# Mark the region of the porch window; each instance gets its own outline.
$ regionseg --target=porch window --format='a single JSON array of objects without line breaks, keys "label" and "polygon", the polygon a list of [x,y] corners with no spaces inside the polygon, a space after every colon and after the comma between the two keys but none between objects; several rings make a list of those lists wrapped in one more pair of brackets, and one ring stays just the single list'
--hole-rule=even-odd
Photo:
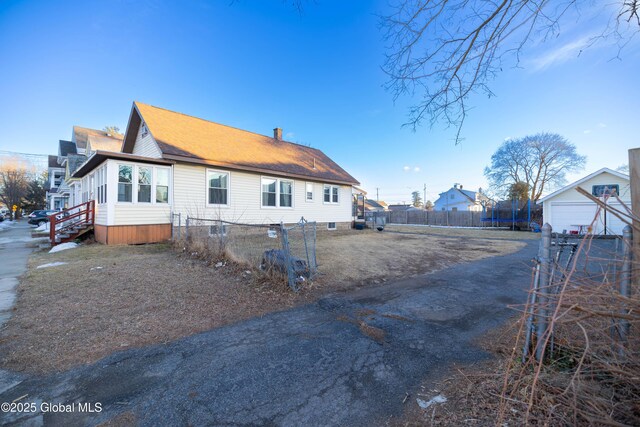
[{"label": "porch window", "polygon": [[138,167],[138,203],[151,203],[151,193],[152,173],[152,169],[149,167]]},{"label": "porch window", "polygon": [[133,167],[129,165],[118,165],[118,202],[132,202],[132,183]]},{"label": "porch window", "polygon": [[156,203],[168,203],[169,175],[169,170],[162,168],[156,168]]},{"label": "porch window", "polygon": [[208,179],[208,203],[216,205],[228,205],[229,180],[229,173],[225,172],[212,171],[207,171]]}]

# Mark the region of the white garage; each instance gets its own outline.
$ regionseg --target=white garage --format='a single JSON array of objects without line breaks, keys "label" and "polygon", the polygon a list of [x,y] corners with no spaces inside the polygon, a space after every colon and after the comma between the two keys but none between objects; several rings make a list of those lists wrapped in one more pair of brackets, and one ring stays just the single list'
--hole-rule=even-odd
[{"label": "white garage", "polygon": [[607,197],[614,191],[625,205],[630,206],[630,181],[627,175],[607,168],[603,168],[541,199],[537,202],[543,204],[543,222],[551,224],[554,231],[561,232],[566,230],[567,232],[590,233],[597,235],[621,234],[625,224],[613,214],[604,210],[598,210],[598,206],[576,190],[578,186],[602,200],[607,199],[607,203],[618,209],[625,210],[621,203],[613,197]]}]

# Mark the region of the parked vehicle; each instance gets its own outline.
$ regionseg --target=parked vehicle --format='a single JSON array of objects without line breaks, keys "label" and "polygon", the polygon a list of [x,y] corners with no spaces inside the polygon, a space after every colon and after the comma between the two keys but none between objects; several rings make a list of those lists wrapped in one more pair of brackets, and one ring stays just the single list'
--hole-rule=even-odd
[{"label": "parked vehicle", "polygon": [[39,226],[41,224],[49,221],[48,216],[59,212],[55,210],[37,210],[32,212],[32,213],[28,215],[28,223],[30,224]]}]

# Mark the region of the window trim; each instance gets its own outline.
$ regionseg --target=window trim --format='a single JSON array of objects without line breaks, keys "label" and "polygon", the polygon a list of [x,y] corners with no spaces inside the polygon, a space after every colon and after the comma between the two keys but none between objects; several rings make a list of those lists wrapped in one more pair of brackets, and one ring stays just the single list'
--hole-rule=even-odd
[{"label": "window trim", "polygon": [[[341,198],[340,193],[340,187],[339,185],[331,184],[324,184],[323,187],[322,196],[323,204],[328,205],[339,205],[340,203]],[[337,188],[338,190],[338,200],[337,202],[333,202],[333,188]],[[325,190],[328,186],[330,190],[329,193],[329,200],[328,203],[325,199]]]},{"label": "window trim", "polygon": [[[306,183],[305,181],[305,201],[309,203],[311,203],[315,202],[315,186],[313,182],[311,182],[307,181]],[[311,185],[311,199],[308,198],[308,190],[307,186],[310,185]]]},{"label": "window trim", "polygon": [[[144,206],[165,205],[170,205],[172,202],[172,167],[150,163],[139,164],[125,161],[113,161],[116,169],[115,177],[116,191],[115,200],[114,204],[133,205],[140,204]],[[120,183],[119,179],[119,166],[132,166],[132,194],[131,201],[122,201],[118,200],[118,188]],[[150,202],[140,202],[138,199],[138,186],[139,168],[151,168],[151,182],[150,186],[151,195]],[[157,184],[156,179],[157,175],[156,170],[161,169],[167,170],[168,174],[168,202],[157,202],[155,197]],[[110,176],[105,167],[106,180],[107,184]],[[104,189],[105,197],[108,193],[108,185]],[[104,202],[108,204],[108,199]]]},{"label": "window trim", "polygon": [[[116,172],[116,182],[117,186],[116,193],[116,203],[121,204],[132,204],[137,203],[137,195],[134,191],[134,184],[137,180],[136,179],[137,175],[136,166],[135,164],[122,162],[119,162],[115,164],[117,169]],[[120,183],[119,178],[119,172],[120,166],[129,166],[132,168],[131,177],[131,183],[128,184],[131,185],[131,200],[127,201],[123,201],[119,200],[119,187]],[[135,203],[134,201],[134,193],[135,194]]]},{"label": "window trim", "polygon": [[[171,187],[172,175],[171,171],[172,171],[171,167],[165,166],[159,166],[153,165],[153,174],[152,179],[153,177],[152,188],[152,204],[165,205],[171,205]],[[166,170],[168,175],[167,188],[167,202],[157,202],[157,189],[158,185],[157,178],[158,177],[157,170]]]},{"label": "window trim", "polygon": [[[222,170],[218,169],[206,168],[205,175],[205,206],[209,207],[226,208],[230,207],[231,203],[231,171]],[[227,204],[221,204],[209,203],[209,172],[225,174],[227,175]]]},{"label": "window trim", "polygon": [[[136,202],[138,203],[147,205],[152,204],[154,197],[153,198],[154,183],[155,175],[153,166],[142,166],[136,165]],[[140,184],[140,168],[150,169],[150,173],[149,184]],[[140,185],[149,185],[149,201],[140,201]]]},{"label": "window trim", "polygon": [[[332,231],[337,230],[337,223],[334,221],[330,221],[332,222],[327,222],[327,230],[328,230]],[[330,226],[330,224],[333,224],[333,227]]]},{"label": "window trim", "polygon": [[[259,201],[261,209],[282,209],[293,210],[295,207],[295,179],[286,177],[282,178],[276,177],[271,176],[261,175],[259,183]],[[276,181],[276,205],[274,206],[263,205],[263,196],[262,183],[263,179],[268,179]],[[280,182],[283,181],[291,182],[291,206],[280,206]]]}]

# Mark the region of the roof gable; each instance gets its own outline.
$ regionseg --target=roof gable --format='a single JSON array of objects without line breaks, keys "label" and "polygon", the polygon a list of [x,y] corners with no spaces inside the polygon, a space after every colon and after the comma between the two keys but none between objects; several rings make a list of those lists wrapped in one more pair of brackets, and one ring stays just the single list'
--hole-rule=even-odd
[{"label": "roof gable", "polygon": [[554,192],[538,200],[537,203],[539,204],[569,190],[570,190],[591,179],[597,176],[602,174],[607,173],[624,180],[629,180],[629,176],[620,172],[610,169],[605,167],[600,169],[593,173],[586,176],[581,179],[561,188]]},{"label": "roof gable", "polygon": [[72,141],[60,140],[59,141],[59,147],[58,156],[61,157],[66,157],[70,154],[77,154],[76,146]]},{"label": "roof gable", "polygon": [[141,103],[135,101],[123,143],[123,152],[132,154],[138,128],[143,120],[165,158],[246,170],[288,175],[347,184],[359,184],[355,179],[320,150],[258,134]]}]

